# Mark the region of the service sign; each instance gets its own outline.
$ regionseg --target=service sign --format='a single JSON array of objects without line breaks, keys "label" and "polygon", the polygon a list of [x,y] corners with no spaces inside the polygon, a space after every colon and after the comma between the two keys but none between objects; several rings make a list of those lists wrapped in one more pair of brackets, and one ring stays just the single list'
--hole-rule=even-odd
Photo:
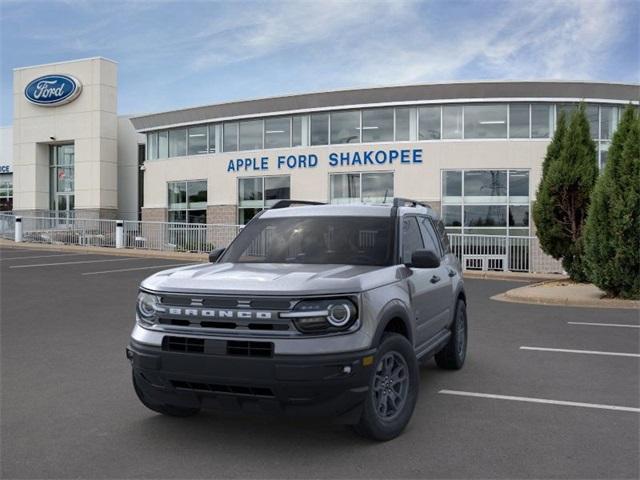
[{"label": "service sign", "polygon": [[75,77],[59,74],[61,75],[48,75],[37,78],[31,81],[26,87],[24,93],[27,100],[34,104],[42,106],[59,106],[71,102],[81,93],[82,87],[81,83]]}]

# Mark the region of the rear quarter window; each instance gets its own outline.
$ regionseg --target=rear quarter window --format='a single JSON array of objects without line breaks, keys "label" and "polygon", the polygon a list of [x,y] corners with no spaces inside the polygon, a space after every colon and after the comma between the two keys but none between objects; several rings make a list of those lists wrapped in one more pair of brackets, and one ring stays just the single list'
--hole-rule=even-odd
[{"label": "rear quarter window", "polygon": [[448,237],[444,224],[441,219],[435,222],[436,231],[440,238],[445,254],[451,253],[450,243]]}]

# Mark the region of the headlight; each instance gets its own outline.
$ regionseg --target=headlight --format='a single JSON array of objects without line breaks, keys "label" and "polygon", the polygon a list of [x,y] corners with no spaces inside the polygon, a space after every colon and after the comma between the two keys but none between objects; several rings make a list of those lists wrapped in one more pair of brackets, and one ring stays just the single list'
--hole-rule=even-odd
[{"label": "headlight", "polygon": [[327,333],[347,330],[354,325],[358,318],[356,305],[352,300],[344,298],[332,299],[305,300],[298,303],[294,308],[292,312],[281,313],[280,318],[291,318],[298,330],[304,333]]},{"label": "headlight", "polygon": [[140,292],[137,299],[137,309],[138,317],[143,324],[150,325],[154,323],[153,321],[156,314],[156,307],[159,303],[159,299],[157,296],[144,292]]}]

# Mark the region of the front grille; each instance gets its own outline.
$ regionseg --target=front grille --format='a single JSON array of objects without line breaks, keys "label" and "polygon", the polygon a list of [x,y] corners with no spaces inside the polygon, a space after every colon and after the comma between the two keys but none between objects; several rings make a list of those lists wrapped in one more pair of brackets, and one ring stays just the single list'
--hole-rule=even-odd
[{"label": "front grille", "polygon": [[241,386],[201,383],[173,380],[170,382],[175,389],[186,390],[201,392],[206,392],[224,394],[263,397],[274,397],[273,391],[269,388],[252,386]]},{"label": "front grille", "polygon": [[237,356],[260,357],[271,357],[273,354],[273,343],[271,342],[236,341],[227,341],[227,354]]},{"label": "front grille", "polygon": [[261,309],[268,310],[289,310],[292,305],[292,299],[286,298],[255,298],[212,296],[198,296],[197,294],[187,295],[168,294],[166,295],[161,295],[161,304],[179,307],[200,306],[208,308],[216,308],[223,309],[236,308],[242,305],[243,308]]},{"label": "front grille", "polygon": [[198,353],[204,353],[204,339],[200,339],[184,337],[165,336],[163,340],[162,345],[163,350],[179,352]]},{"label": "front grille", "polygon": [[159,318],[158,324],[164,325],[195,328],[193,329],[204,328],[219,329],[228,330],[243,329],[265,331],[288,331],[292,329],[289,320],[272,321],[264,320],[259,322],[253,321],[249,323],[231,320],[227,321],[189,320],[183,319]]}]

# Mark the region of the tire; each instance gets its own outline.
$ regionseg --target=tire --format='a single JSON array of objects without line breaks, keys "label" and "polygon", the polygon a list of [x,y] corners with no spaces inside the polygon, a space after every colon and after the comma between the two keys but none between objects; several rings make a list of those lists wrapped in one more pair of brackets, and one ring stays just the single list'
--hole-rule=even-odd
[{"label": "tire", "polygon": [[138,384],[135,373],[133,373],[132,378],[135,391],[139,399],[144,406],[153,411],[165,415],[175,417],[190,417],[200,412],[200,408],[188,408],[167,404],[155,404],[147,399]]},{"label": "tire", "polygon": [[[419,392],[419,370],[413,347],[406,338],[398,334],[385,334],[377,352],[366,398],[364,402],[361,418],[354,428],[357,433],[365,437],[379,441],[388,441],[398,436],[405,428],[412,416]],[[395,372],[401,379],[394,384],[390,382],[393,377],[384,373]]]},{"label": "tire", "polygon": [[451,336],[447,344],[435,356],[436,363],[441,369],[456,370],[461,369],[464,364],[466,358],[467,342],[467,323],[466,304],[463,300],[459,299],[456,305],[455,317],[451,327]]}]

